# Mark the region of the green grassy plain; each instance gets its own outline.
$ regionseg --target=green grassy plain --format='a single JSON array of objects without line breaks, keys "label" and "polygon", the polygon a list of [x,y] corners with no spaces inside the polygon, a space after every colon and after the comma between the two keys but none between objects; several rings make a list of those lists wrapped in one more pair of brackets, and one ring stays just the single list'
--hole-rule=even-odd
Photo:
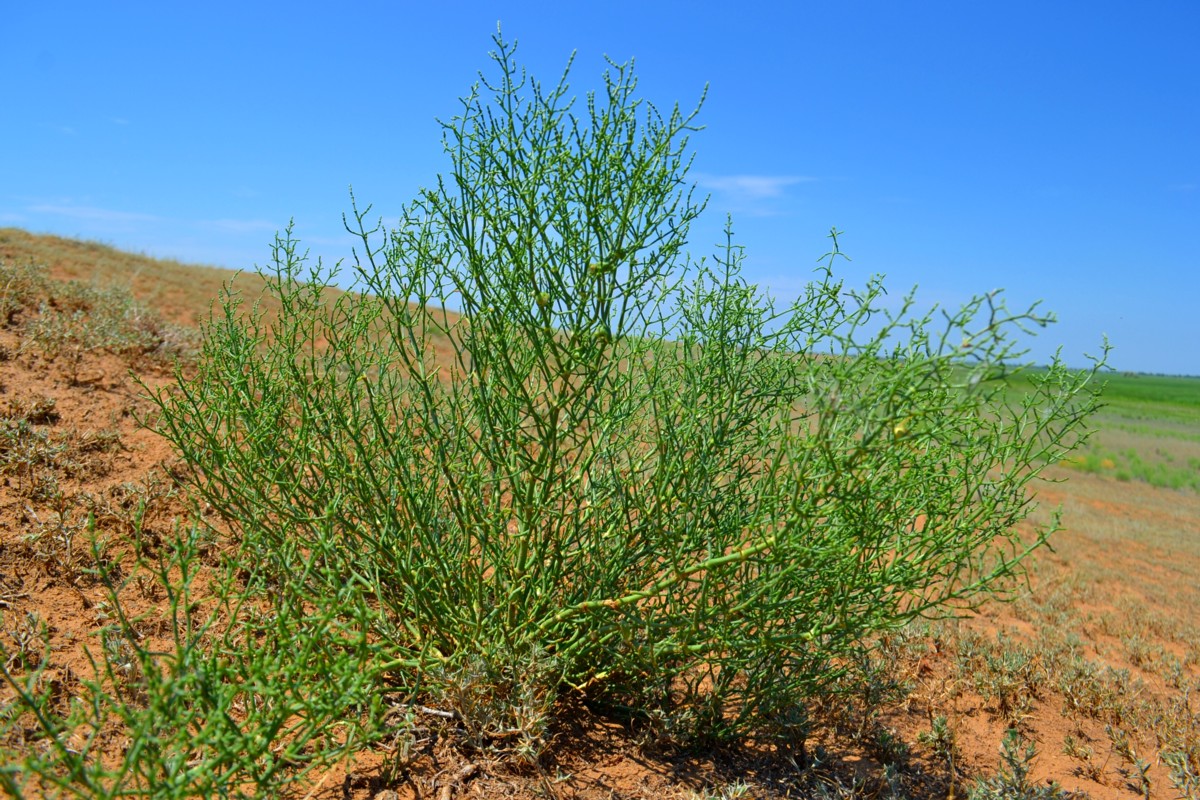
[{"label": "green grassy plain", "polygon": [[1103,395],[1105,405],[1094,420],[1099,431],[1085,449],[1069,462],[1069,466],[1085,472],[1110,476],[1120,481],[1139,481],[1159,487],[1200,492],[1200,378],[1118,373],[1108,376]]}]

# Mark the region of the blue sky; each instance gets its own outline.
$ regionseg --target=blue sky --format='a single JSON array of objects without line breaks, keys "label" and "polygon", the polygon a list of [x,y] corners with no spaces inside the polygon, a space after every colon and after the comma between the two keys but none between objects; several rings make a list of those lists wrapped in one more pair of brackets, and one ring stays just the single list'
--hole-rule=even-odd
[{"label": "blue sky", "polygon": [[349,255],[350,240],[340,227],[350,185],[387,220],[447,166],[435,117],[449,118],[487,60],[498,20],[532,74],[551,84],[577,50],[571,83],[580,95],[599,84],[605,56],[636,59],[642,95],[661,106],[692,105],[708,83],[692,178],[712,197],[704,224],[693,228],[692,253],[711,253],[728,211],[747,254],[746,275],[786,301],[808,280],[832,225],[845,232],[841,245],[854,258],[842,271],[854,285],[881,271],[895,295],[919,283],[921,302],[956,305],[975,293],[1005,286],[1013,306],[1040,299],[1061,318],[1034,345],[1039,359],[1061,344],[1068,362],[1080,364],[1109,335],[1117,369],[1200,375],[1200,2],[741,2],[467,2],[448,3],[5,3],[0,68],[0,224],[91,239],[158,256],[242,269],[267,261],[272,235],[292,218],[311,252],[333,260]]}]

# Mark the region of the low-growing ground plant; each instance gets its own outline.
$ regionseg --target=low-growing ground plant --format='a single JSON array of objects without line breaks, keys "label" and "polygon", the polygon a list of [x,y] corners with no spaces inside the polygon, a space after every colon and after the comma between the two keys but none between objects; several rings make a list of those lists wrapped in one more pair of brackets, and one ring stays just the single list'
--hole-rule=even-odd
[{"label": "low-growing ground plant", "polygon": [[[356,205],[347,226],[361,238],[353,263],[356,292],[329,295],[339,270],[308,262],[290,230],[278,238],[266,277],[271,317],[228,291],[205,329],[199,361],[156,397],[157,427],[181,455],[191,487],[230,531],[201,603],[194,583],[204,532],[192,526],[143,565],[168,601],[172,635],[158,650],[138,638],[136,620],[120,615],[100,647],[92,701],[56,711],[32,669],[9,683],[55,742],[86,734],[82,745],[46,749],[33,766],[45,782],[87,795],[107,786],[167,797],[212,792],[258,795],[389,735],[385,719],[426,713],[454,722],[463,747],[510,753],[535,763],[566,700],[621,715],[659,745],[686,746],[755,737],[803,755],[811,700],[839,689],[885,633],[919,617],[950,615],[991,598],[1056,527],[1017,531],[1031,509],[1030,483],[1085,438],[1099,362],[1080,372],[1059,362],[1029,375],[1027,392],[1009,389],[1027,330],[1051,320],[1035,308],[1011,312],[994,292],[956,309],[914,314],[914,297],[885,304],[882,278],[853,291],[838,276],[838,232],[801,297],[783,309],[742,277],[743,254],[731,235],[711,261],[686,256],[690,225],[704,209],[687,187],[688,143],[698,112],[661,112],[637,97],[632,66],[612,64],[601,91],[576,107],[564,78],[552,88],[528,79],[498,36],[494,77],[482,79],[443,131],[451,171],[404,208],[397,226],[387,230]],[[87,767],[88,748],[116,723],[138,742],[117,766]],[[103,573],[118,612],[126,577]]]},{"label": "low-growing ground plant", "polygon": [[78,281],[52,281],[45,273],[45,268],[29,264],[23,266],[0,262],[0,328],[15,324],[19,315],[25,315],[22,349],[38,353],[50,359],[64,358],[72,367],[69,377],[73,386],[79,381],[78,368],[86,354],[100,352],[137,356],[167,364],[181,356],[190,356],[195,350],[195,331],[163,320],[145,304],[135,301],[127,287],[116,284],[105,286]]},{"label": "low-growing ground plant", "polygon": [[1030,779],[1030,768],[1037,754],[1035,743],[1023,740],[1016,730],[1009,729],[1002,744],[1001,752],[1002,762],[999,772],[991,778],[977,781],[968,794],[969,800],[1070,800],[1074,795],[1061,789],[1055,781],[1040,785]]}]

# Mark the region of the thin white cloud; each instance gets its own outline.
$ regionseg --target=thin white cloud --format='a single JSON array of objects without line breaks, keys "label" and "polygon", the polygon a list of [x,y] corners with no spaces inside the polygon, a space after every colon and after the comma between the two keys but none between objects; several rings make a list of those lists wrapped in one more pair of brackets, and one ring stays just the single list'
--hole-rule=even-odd
[{"label": "thin white cloud", "polygon": [[143,213],[120,211],[93,207],[55,204],[39,204],[28,207],[29,212],[57,215],[79,220],[120,223],[137,222],[148,222],[159,221],[159,217]]},{"label": "thin white cloud", "polygon": [[17,223],[24,222],[26,218],[22,214],[7,212],[0,212],[0,222],[7,223]]},{"label": "thin white cloud", "polygon": [[1189,182],[1185,183],[1172,184],[1168,187],[1170,191],[1183,192],[1191,192],[1200,188],[1200,184]]},{"label": "thin white cloud", "polygon": [[817,181],[816,177],[800,176],[738,175],[716,175],[700,173],[694,176],[698,185],[703,188],[718,192],[725,192],[733,194],[744,200],[759,200],[782,197],[787,186]]},{"label": "thin white cloud", "polygon": [[111,122],[116,125],[125,126],[130,124],[129,120],[121,117],[112,117]]},{"label": "thin white cloud", "polygon": [[284,227],[272,221],[260,220],[216,219],[218,220],[207,220],[200,223],[203,227],[212,228],[231,233],[274,232]]}]

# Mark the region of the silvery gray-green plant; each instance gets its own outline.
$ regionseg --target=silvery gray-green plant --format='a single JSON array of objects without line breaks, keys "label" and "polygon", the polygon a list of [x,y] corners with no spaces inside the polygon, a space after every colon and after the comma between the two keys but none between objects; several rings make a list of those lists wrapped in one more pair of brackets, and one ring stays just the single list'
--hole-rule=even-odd
[{"label": "silvery gray-green plant", "polygon": [[690,224],[703,210],[686,183],[688,138],[697,112],[662,114],[636,96],[632,68],[613,64],[601,92],[574,106],[565,79],[548,89],[520,71],[507,44],[497,37],[496,77],[484,77],[443,131],[451,171],[404,208],[396,228],[373,227],[357,205],[348,225],[362,239],[353,264],[359,292],[328,296],[335,271],[309,267],[289,232],[278,240],[268,285],[282,310],[272,321],[229,296],[209,327],[198,374],[160,397],[163,431],[187,461],[199,493],[233,524],[250,577],[247,587],[287,609],[340,598],[376,649],[378,684],[441,693],[469,666],[495,676],[490,692],[512,710],[488,723],[496,737],[543,722],[564,689],[668,724],[685,739],[801,731],[804,697],[823,690],[874,632],[980,601],[1049,531],[1021,538],[1015,526],[1030,510],[1029,482],[1071,448],[1095,402],[1091,370],[1070,371],[1059,362],[1029,375],[1028,391],[1016,397],[1006,379],[1019,352],[1013,335],[1050,320],[1033,309],[1013,314],[994,292],[937,317],[888,308],[878,277],[851,293],[834,274],[838,239],[795,304],[781,310],[741,276],[742,252],[730,240],[711,261],[690,261],[684,253]]},{"label": "silvery gray-green plant", "polygon": [[[198,365],[156,396],[159,429],[183,457],[196,492],[232,529],[212,583],[214,619],[185,627],[166,656],[132,646],[143,704],[105,701],[135,729],[154,730],[155,750],[126,768],[130,782],[162,797],[189,793],[202,772],[263,794],[279,784],[288,764],[311,768],[382,734],[386,702],[426,703],[456,717],[470,746],[503,748],[535,759],[564,694],[631,716],[664,740],[684,743],[756,736],[800,746],[809,728],[805,700],[829,690],[879,634],[922,615],[949,614],[990,597],[1054,528],[1019,534],[1030,507],[1029,483],[1078,443],[1096,400],[1094,368],[1076,372],[1057,362],[1013,382],[1021,334],[1050,320],[1035,308],[1011,313],[993,292],[956,310],[913,314],[914,299],[885,304],[881,278],[851,292],[837,276],[838,233],[800,298],[782,309],[742,277],[743,254],[731,237],[710,261],[686,256],[690,225],[703,210],[686,181],[696,111],[661,112],[637,97],[632,65],[610,64],[603,90],[574,105],[565,78],[549,89],[519,70],[511,47],[497,36],[494,78],[484,77],[443,130],[450,171],[403,208],[397,227],[386,229],[356,205],[347,225],[362,241],[354,257],[355,292],[330,292],[338,270],[308,263],[290,231],[278,238],[267,277],[275,314],[227,292],[207,326]],[[184,556],[158,579],[182,610],[193,561]],[[183,727],[151,719],[168,705]]]},{"label": "silvery gray-green plant", "polygon": [[968,793],[969,800],[1069,800],[1076,794],[1063,790],[1056,782],[1036,783],[1030,779],[1031,766],[1037,754],[1035,743],[1024,739],[1016,729],[1008,729],[1001,745],[1001,765],[997,774],[987,779],[978,779]]}]

